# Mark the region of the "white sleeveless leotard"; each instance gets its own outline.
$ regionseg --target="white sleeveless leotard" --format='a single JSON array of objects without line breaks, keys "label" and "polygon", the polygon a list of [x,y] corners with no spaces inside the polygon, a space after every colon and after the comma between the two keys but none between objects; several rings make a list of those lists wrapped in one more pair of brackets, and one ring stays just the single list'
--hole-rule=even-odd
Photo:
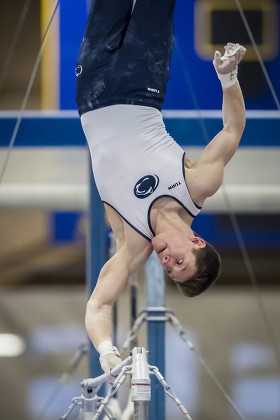
[{"label": "white sleeveless leotard", "polygon": [[83,129],[87,139],[91,155],[93,170],[96,183],[102,201],[115,209],[118,213],[131,227],[148,240],[155,236],[150,223],[150,211],[155,201],[161,197],[168,197],[172,198],[182,205],[191,216],[195,217],[202,208],[193,203],[185,181],[184,164],[184,151],[172,138],[166,131],[161,112],[154,108],[135,105],[113,105],[84,113],[81,118]]}]

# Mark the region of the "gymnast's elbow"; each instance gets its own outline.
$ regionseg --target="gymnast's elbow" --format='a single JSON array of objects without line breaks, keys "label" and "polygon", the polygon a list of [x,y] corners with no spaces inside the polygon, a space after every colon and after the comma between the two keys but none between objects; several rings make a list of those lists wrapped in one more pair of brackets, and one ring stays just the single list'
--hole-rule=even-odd
[{"label": "gymnast's elbow", "polygon": [[101,319],[105,320],[106,318],[110,318],[112,305],[102,303],[98,300],[92,297],[91,297],[88,302],[86,306],[85,321],[85,326],[87,331],[88,331],[92,328],[92,324]]},{"label": "gymnast's elbow", "polygon": [[85,328],[88,336],[92,342],[96,349],[101,341],[110,340],[111,322],[111,305],[106,304],[102,304],[95,299],[91,297],[87,304],[86,308],[85,321]]},{"label": "gymnast's elbow", "polygon": [[243,133],[245,129],[246,123],[246,119],[245,114],[239,117],[237,122],[235,124],[235,129],[236,133],[239,138],[239,142],[242,137]]},{"label": "gymnast's elbow", "polygon": [[90,298],[86,305],[85,322],[86,331],[89,333],[92,323],[97,314],[98,314],[99,308],[97,304],[94,300],[95,299]]},{"label": "gymnast's elbow", "polygon": [[227,147],[232,149],[232,154],[235,153],[235,152],[239,145],[245,128],[245,120],[241,120],[233,124],[225,124],[223,129],[222,131],[227,143]]},{"label": "gymnast's elbow", "polygon": [[224,124],[223,131],[235,139],[236,142],[239,143],[244,131],[246,123],[245,115],[239,115],[239,117],[231,120],[224,121]]}]

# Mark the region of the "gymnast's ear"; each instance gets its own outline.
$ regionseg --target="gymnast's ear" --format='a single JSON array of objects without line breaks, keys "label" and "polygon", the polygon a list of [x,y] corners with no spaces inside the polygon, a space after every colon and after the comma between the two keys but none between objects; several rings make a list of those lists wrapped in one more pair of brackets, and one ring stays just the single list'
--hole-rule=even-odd
[{"label": "gymnast's ear", "polygon": [[198,236],[194,236],[191,238],[191,242],[192,242],[198,246],[198,248],[205,248],[206,246],[206,241],[200,237]]}]

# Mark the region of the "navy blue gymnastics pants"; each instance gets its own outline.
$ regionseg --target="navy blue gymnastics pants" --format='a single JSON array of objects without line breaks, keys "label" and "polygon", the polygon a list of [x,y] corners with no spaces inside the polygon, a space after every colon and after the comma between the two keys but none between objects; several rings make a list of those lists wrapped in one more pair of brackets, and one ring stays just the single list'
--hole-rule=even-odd
[{"label": "navy blue gymnastics pants", "polygon": [[91,110],[115,104],[134,104],[154,107],[161,110],[166,91],[166,85],[168,80],[172,46],[173,32],[173,20],[175,0],[137,0],[132,12],[132,0],[95,0],[91,8],[80,50],[76,68],[77,103],[80,115]]}]

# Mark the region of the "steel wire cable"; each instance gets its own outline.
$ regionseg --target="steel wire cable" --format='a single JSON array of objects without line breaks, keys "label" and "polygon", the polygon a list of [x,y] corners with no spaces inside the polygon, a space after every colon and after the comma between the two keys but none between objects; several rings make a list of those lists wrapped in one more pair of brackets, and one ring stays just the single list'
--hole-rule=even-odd
[{"label": "steel wire cable", "polygon": [[[251,280],[258,303],[259,308],[261,312],[265,326],[272,342],[276,359],[280,369],[280,355],[279,346],[274,334],[263,304],[254,272],[252,267],[252,263],[248,264],[250,261],[247,249],[239,226],[236,219],[230,214],[231,220],[232,218],[232,223],[235,227],[236,236],[240,247],[247,270],[250,275]],[[277,108],[280,112],[280,103],[275,89],[267,71],[264,62],[249,24],[239,0],[235,0],[235,2],[246,30],[252,44],[260,65],[268,86]],[[226,194],[226,199],[229,204],[229,198]]]},{"label": "steel wire cable", "polygon": [[251,42],[258,59],[260,65],[273,98],[277,108],[280,112],[280,103],[273,85],[265,66],[263,59],[261,55],[255,39],[252,32],[249,24],[242,7],[239,0],[235,0],[237,7],[246,30]]},{"label": "steel wire cable", "polygon": [[0,78],[0,93],[2,89],[6,78],[7,73],[10,67],[11,61],[14,55],[15,49],[18,42],[19,37],[26,19],[29,8],[32,0],[25,0],[25,1],[21,10],[21,12],[15,28],[8,52],[4,61]]},{"label": "steel wire cable", "polygon": [[63,386],[67,384],[70,378],[74,373],[84,356],[88,354],[88,344],[81,344],[77,349],[74,355],[67,368],[60,377],[57,382],[49,396],[45,402],[38,415],[36,420],[43,420],[45,417],[50,407],[53,403],[57,397]]},{"label": "steel wire cable", "polygon": [[49,21],[42,38],[41,41],[39,50],[32,70],[23,99],[16,122],[13,132],[10,139],[3,165],[1,169],[0,176],[0,185],[1,187],[6,170],[15,141],[22,121],[24,111],[25,111],[26,107],[34,82],[41,59],[42,55],[47,39],[51,25],[54,19],[60,3],[60,0],[58,0],[55,6]]},{"label": "steel wire cable", "polygon": [[[249,278],[253,288],[256,301],[269,339],[274,352],[275,358],[280,370],[280,355],[279,348],[263,303],[263,300],[260,292],[259,287],[249,254],[236,215],[232,210],[230,200],[225,188],[225,183],[223,182],[221,189],[222,194],[226,204],[227,212],[230,218],[237,241],[247,272]],[[193,88],[186,63],[177,40],[175,38],[174,45],[177,51],[178,57],[181,63],[186,84],[191,96],[192,101],[194,105],[202,134],[205,144],[209,144],[210,138],[205,121],[201,114],[201,110],[199,104],[196,93]]]},{"label": "steel wire cable", "polygon": [[231,407],[239,417],[242,420],[246,420],[242,413],[229,395],[223,386],[217,378],[205,360],[199,353],[193,344],[188,338],[186,333],[179,321],[174,315],[171,310],[169,313],[169,320],[172,326],[179,336],[186,344],[189,348],[195,355],[198,361],[203,367],[207,372],[210,377],[218,389]]},{"label": "steel wire cable", "polygon": [[[0,186],[1,186],[12,150],[18,133],[23,116],[24,111],[30,95],[40,62],[49,31],[59,6],[61,0],[57,0],[57,2],[55,6],[50,19],[41,40],[40,47],[32,70],[19,113],[8,147],[8,150],[5,157],[3,167],[2,165],[0,176]],[[13,46],[15,47],[23,22],[28,10],[30,3],[31,2],[27,1],[21,15],[20,23],[17,28],[17,36],[13,40]],[[61,383],[59,383],[52,394],[50,400],[49,398],[48,403],[52,402],[56,395]],[[45,411],[45,407],[44,406],[44,412],[40,414],[42,419]],[[7,69],[9,66],[9,61],[6,65]],[[12,54],[10,54],[9,60],[11,60]],[[2,76],[4,73],[2,71]]]},{"label": "steel wire cable", "polygon": [[194,347],[190,350],[194,351],[196,357],[199,362],[204,368],[215,384],[223,396],[241,420],[246,420],[246,419],[241,412],[237,406],[226,391],[219,381],[203,358],[202,358]]},{"label": "steel wire cable", "polygon": [[275,358],[277,362],[280,371],[280,355],[279,346],[266,311],[262,297],[256,277],[248,251],[247,247],[244,240],[241,229],[236,216],[234,212],[230,208],[230,200],[228,195],[225,190],[224,196],[226,203],[228,209],[230,209],[229,214],[228,212],[232,224],[234,228],[236,238],[240,249],[247,272],[251,282],[257,304],[262,317],[265,328],[273,349]]},{"label": "steel wire cable", "polygon": [[[277,361],[280,370],[280,355],[279,346],[274,334],[266,312],[263,303],[254,271],[249,257],[247,248],[245,244],[244,239],[241,233],[241,230],[236,218],[231,210],[230,214],[231,221],[234,227],[238,243],[243,256],[243,259],[250,277],[251,281],[262,317],[269,336],[274,349],[275,357]],[[275,89],[267,71],[264,62],[249,24],[239,0],[235,0],[236,5],[239,12],[244,25],[257,57],[268,86],[277,108],[280,112],[280,103]],[[229,194],[225,194],[225,199],[227,203],[228,209],[230,206],[230,201],[228,195]]]},{"label": "steel wire cable", "polygon": [[[275,358],[280,370],[280,353],[278,344],[265,309],[259,287],[249,254],[243,237],[241,229],[236,216],[232,209],[229,197],[225,189],[225,185],[223,181],[221,189],[235,234],[240,251],[250,280],[252,285],[259,310],[269,339],[274,352]],[[177,40],[175,38],[174,45],[177,49],[178,57],[181,62],[186,83],[192,99],[192,101],[196,110],[203,138],[206,145],[211,140],[204,120],[201,115],[201,109],[198,102],[197,96],[193,88],[186,63]],[[279,109],[279,102],[277,96],[267,72],[265,68],[264,63],[260,54],[254,38],[252,32],[244,14],[242,7],[240,5],[239,0],[236,0],[237,6],[251,41],[254,46],[257,55],[259,59],[266,79],[277,107]]]}]

